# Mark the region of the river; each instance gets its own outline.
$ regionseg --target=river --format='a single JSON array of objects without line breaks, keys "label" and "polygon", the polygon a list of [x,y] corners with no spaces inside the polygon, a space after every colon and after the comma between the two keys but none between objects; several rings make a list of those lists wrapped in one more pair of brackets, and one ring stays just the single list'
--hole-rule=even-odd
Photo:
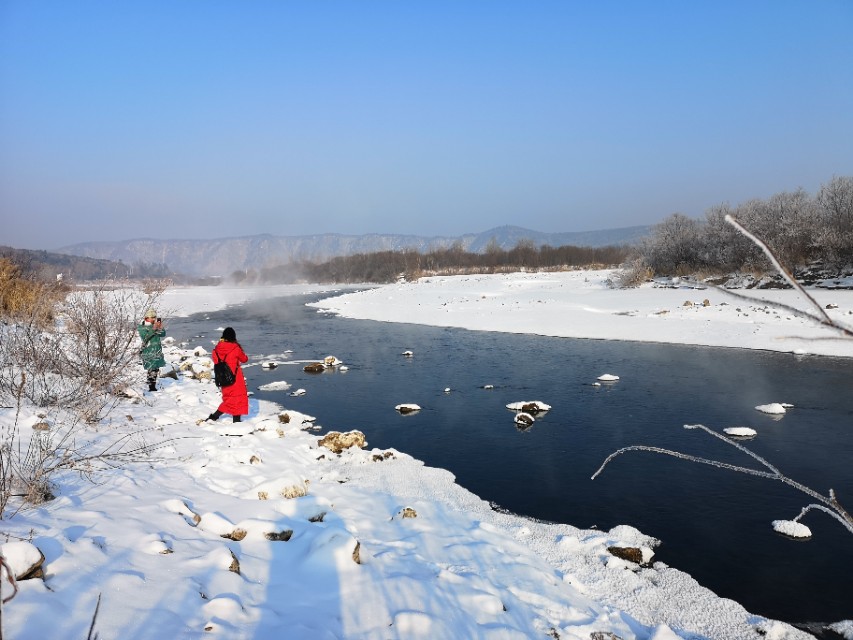
[{"label": "river", "polygon": [[[809,541],[793,541],[772,531],[772,520],[794,518],[810,499],[782,483],[645,452],[630,452],[614,460],[597,480],[589,478],[609,454],[621,447],[642,443],[755,468],[758,462],[704,432],[684,430],[683,425],[701,423],[717,431],[734,426],[752,426],[759,435],[743,443],[789,476],[824,494],[832,487],[848,510],[853,506],[853,402],[850,360],[731,349],[555,338],[342,319],[303,306],[322,294],[275,299],[170,322],[170,335],[210,349],[219,327],[233,326],[251,359],[245,375],[255,396],[316,417],[322,431],[358,429],[366,434],[370,448],[395,448],[434,466],[451,470],[458,483],[498,507],[523,516],[603,530],[625,523],[661,540],[655,558],[688,573],[721,596],[735,599],[752,612],[795,623],[853,619],[853,537],[840,523],[816,511],[803,520],[815,534]],[[518,429],[506,403],[539,399],[553,407],[528,429]],[[301,367],[331,354],[348,367],[309,375]],[[755,410],[756,405],[782,401],[795,405],[780,420]],[[297,398],[284,391],[259,391],[260,384],[282,380],[307,392]],[[403,416],[393,408],[404,402],[422,406],[418,413]],[[604,372],[620,376],[616,383],[594,385]],[[272,371],[258,366],[263,360],[276,360],[282,365]]]}]

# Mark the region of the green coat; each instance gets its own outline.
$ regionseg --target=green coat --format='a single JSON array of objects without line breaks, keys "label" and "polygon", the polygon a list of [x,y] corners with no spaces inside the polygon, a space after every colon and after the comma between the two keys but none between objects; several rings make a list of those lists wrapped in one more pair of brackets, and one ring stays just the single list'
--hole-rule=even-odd
[{"label": "green coat", "polygon": [[165,366],[166,362],[163,356],[161,341],[161,337],[166,335],[165,329],[155,330],[153,326],[142,323],[136,328],[145,346],[140,351],[143,366],[147,370],[159,368]]}]

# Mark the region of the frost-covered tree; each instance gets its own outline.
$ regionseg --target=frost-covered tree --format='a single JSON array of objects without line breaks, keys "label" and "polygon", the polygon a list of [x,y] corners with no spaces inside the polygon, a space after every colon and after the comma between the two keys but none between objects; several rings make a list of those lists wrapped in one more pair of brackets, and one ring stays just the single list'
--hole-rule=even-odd
[{"label": "frost-covered tree", "polygon": [[646,263],[657,273],[676,275],[693,271],[700,265],[700,222],[676,212],[654,227],[651,239],[642,247]]},{"label": "frost-covered tree", "polygon": [[836,176],[828,183],[821,186],[816,198],[818,224],[821,231],[818,238],[820,244],[827,253],[827,259],[834,266],[840,268],[853,266],[853,176],[842,177]]}]

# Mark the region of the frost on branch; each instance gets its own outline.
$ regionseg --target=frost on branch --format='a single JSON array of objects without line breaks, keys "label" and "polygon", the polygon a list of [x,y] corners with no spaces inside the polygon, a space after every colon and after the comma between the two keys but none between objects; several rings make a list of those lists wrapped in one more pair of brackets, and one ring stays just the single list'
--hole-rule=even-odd
[{"label": "frost on branch", "polygon": [[700,424],[695,425],[684,425],[685,429],[700,429],[738,449],[757,461],[767,470],[755,469],[691,455],[663,448],[641,445],[635,445],[622,448],[610,454],[592,476],[593,480],[602,473],[606,466],[619,455],[631,451],[646,451],[670,456],[685,460],[782,482],[804,493],[819,503],[807,505],[795,519],[791,522],[795,524],[809,511],[814,509],[823,511],[836,519],[853,535],[853,518],[837,501],[834,491],[830,489],[827,497],[783,474],[765,459],[742,445]]}]

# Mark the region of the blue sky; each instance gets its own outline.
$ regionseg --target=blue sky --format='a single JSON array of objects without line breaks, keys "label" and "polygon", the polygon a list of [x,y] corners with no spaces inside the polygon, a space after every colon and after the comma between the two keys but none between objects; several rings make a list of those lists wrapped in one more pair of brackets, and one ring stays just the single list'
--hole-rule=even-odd
[{"label": "blue sky", "polygon": [[137,238],[206,238],[269,233],[277,235],[391,233],[454,236],[511,224],[546,232],[595,230],[656,223],[674,211],[697,217],[719,202],[735,203],[801,187],[813,194],[834,175],[853,175],[853,2],[846,0],[672,2],[428,1],[264,1],[188,0],[165,2],[0,0],[0,244],[47,250],[80,241]]}]

